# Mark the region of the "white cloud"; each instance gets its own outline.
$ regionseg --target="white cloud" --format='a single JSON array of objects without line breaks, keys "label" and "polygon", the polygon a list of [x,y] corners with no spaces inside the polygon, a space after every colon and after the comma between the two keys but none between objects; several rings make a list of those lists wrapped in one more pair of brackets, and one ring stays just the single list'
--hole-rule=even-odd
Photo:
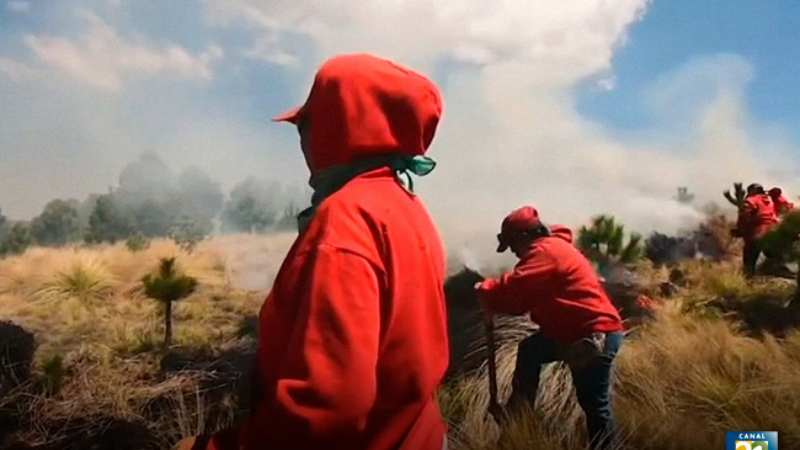
[{"label": "white cloud", "polygon": [[249,58],[260,60],[273,64],[283,66],[295,66],[299,63],[299,59],[291,53],[280,48],[275,35],[261,37],[255,42],[252,47],[244,51],[243,55]]},{"label": "white cloud", "polygon": [[337,0],[325,2],[287,2],[235,0],[207,0],[207,14],[211,23],[230,26],[238,21],[261,31],[260,39],[276,40],[275,35],[286,31],[310,36],[318,46],[322,57],[338,52],[362,50],[375,52],[416,65],[427,65],[442,57],[449,57],[469,63],[484,64],[525,61],[537,65],[537,77],[540,81],[563,85],[610,66],[610,59],[616,44],[623,40],[625,28],[643,14],[646,0],[541,2],[533,3],[526,0],[505,0],[500,2],[441,0],[391,0],[368,2]]},{"label": "white cloud", "polygon": [[675,117],[683,117],[693,121],[692,115],[702,111],[702,106],[725,94],[738,95],[754,77],[754,69],[750,63],[740,56],[732,54],[703,55],[688,61],[679,67],[663,74],[653,82],[645,94],[643,100],[652,111],[664,118]]},{"label": "white cloud", "polygon": [[1,73],[13,81],[18,82],[36,78],[40,76],[40,72],[24,63],[11,59],[0,56],[0,73]]},{"label": "white cloud", "polygon": [[117,92],[127,79],[138,77],[150,77],[162,74],[197,80],[209,80],[213,78],[212,65],[223,57],[223,50],[218,46],[211,45],[204,51],[198,54],[194,54],[183,47],[172,44],[160,47],[139,41],[127,40],[118,34],[116,30],[92,13],[86,12],[81,13],[87,23],[87,31],[78,39],[73,39],[43,35],[26,35],[25,42],[41,61],[76,79],[98,88]]},{"label": "white cloud", "polygon": [[610,77],[602,78],[598,80],[596,84],[598,88],[604,91],[611,91],[615,89],[616,85],[616,81],[615,77],[611,76]]},{"label": "white cloud", "polygon": [[249,28],[258,30],[259,34],[251,46],[242,52],[245,57],[262,61],[281,66],[296,66],[299,62],[298,57],[282,47],[281,37],[283,29],[281,23],[257,7],[246,3],[235,3],[219,2],[215,0],[207,1],[207,8],[206,15],[208,20],[212,25],[227,26],[242,24]]},{"label": "white cloud", "polygon": [[8,10],[12,12],[19,13],[26,13],[30,11],[31,6],[29,1],[19,0],[9,0],[6,4]]}]

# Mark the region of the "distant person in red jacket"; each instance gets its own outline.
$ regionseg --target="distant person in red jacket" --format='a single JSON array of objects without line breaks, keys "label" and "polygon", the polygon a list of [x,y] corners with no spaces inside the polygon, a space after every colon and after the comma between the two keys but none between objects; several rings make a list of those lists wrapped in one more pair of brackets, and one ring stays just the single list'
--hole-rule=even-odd
[{"label": "distant person in red jacket", "polygon": [[755,274],[758,259],[762,251],[759,241],[766,233],[773,229],[778,222],[778,218],[773,201],[760,184],[754,183],[747,187],[747,192],[745,200],[739,211],[737,223],[737,229],[744,241],[743,258],[743,271],[748,277]]},{"label": "distant person in red jacket", "polygon": [[539,332],[525,339],[519,344],[512,393],[507,407],[512,413],[523,405],[534,405],[537,394],[540,370],[543,364],[565,359],[570,366],[578,400],[586,415],[592,448],[607,448],[614,440],[614,426],[610,397],[612,365],[623,339],[623,325],[618,312],[611,302],[591,264],[572,243],[572,233],[568,228],[561,226],[548,227],[541,222],[535,207],[526,206],[512,212],[502,223],[498,252],[503,252],[509,248],[520,260],[513,270],[498,279],[489,279],[478,285],[478,294],[484,309],[490,315],[496,313],[521,315],[527,313],[540,328]]},{"label": "distant person in red jacket", "polygon": [[251,417],[239,429],[216,435],[207,448],[259,450],[441,450],[445,444],[446,428],[435,397],[448,365],[448,340],[444,294],[445,263],[443,243],[421,200],[411,190],[409,173],[424,175],[433,169],[433,161],[423,156],[431,143],[443,108],[439,89],[423,75],[384,59],[360,54],[335,57],[327,61],[318,72],[305,105],[275,119],[297,124],[313,187],[312,207],[303,214],[302,231],[286,257],[260,315],[260,332],[257,356],[257,395]]},{"label": "distant person in red jacket", "polygon": [[775,206],[775,210],[776,214],[780,217],[791,211],[794,207],[793,203],[788,200],[783,194],[781,188],[777,187],[774,187],[768,191],[768,193]]}]

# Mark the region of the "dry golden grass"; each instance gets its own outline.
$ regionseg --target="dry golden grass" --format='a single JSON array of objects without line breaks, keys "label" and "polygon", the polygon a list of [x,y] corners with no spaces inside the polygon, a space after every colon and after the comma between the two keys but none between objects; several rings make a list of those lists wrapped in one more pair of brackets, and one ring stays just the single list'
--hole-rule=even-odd
[{"label": "dry golden grass", "polygon": [[176,344],[194,346],[215,345],[236,335],[243,319],[256,314],[263,300],[263,292],[252,292],[238,288],[241,280],[265,286],[270,284],[291,241],[291,235],[272,237],[239,235],[222,237],[204,242],[190,255],[169,240],[154,241],[147,250],[132,253],[123,245],[54,249],[34,248],[22,255],[0,260],[0,305],[4,318],[17,322],[36,333],[40,346],[40,355],[71,351],[81,347],[89,347],[99,353],[118,352],[122,354],[135,353],[137,348],[150,348],[152,343],[158,341],[161,330],[159,304],[142,296],[140,279],[155,268],[162,257],[177,257],[178,263],[187,274],[198,279],[200,286],[195,295],[175,304]]},{"label": "dry golden grass", "polygon": [[[158,440],[155,448],[165,448],[179,439],[232,421],[239,407],[225,370],[203,370],[204,364],[252,350],[253,319],[292,239],[289,234],[276,236],[224,236],[203,243],[190,255],[168,241],[155,241],[148,250],[132,253],[122,245],[87,248],[33,249],[20,256],[0,260],[0,306],[3,316],[34,332],[39,344],[36,360],[38,380],[0,401],[0,408],[17,407],[26,419],[16,437],[31,444],[57,443],[71,432],[64,424],[87,418],[113,418],[140,424]],[[667,300],[652,321],[637,328],[625,343],[619,357],[616,384],[616,415],[630,450],[723,448],[724,431],[747,428],[780,430],[783,449],[800,447],[800,333],[788,332],[780,340],[768,334],[757,336],[722,314],[709,314],[709,305],[721,301],[758,303],[790,294],[794,286],[765,279],[747,283],[731,263],[710,264],[693,262],[683,264],[688,286],[675,299]],[[452,448],[457,450],[584,449],[583,416],[574,399],[569,372],[556,363],[545,370],[537,410],[517,418],[502,431],[485,414],[488,397],[485,367],[474,375],[453,380],[442,390],[440,401],[451,426]],[[176,256],[183,270],[201,281],[196,293],[175,305],[175,367],[164,367],[167,355],[159,347],[163,335],[160,305],[142,296],[139,280],[165,256]],[[502,398],[507,397],[515,358],[515,343],[528,332],[513,326],[499,339],[498,366]],[[47,394],[39,384],[55,376],[51,368],[56,355],[64,360],[61,387]],[[644,264],[637,272],[652,285],[665,280],[668,272]]]},{"label": "dry golden grass", "polygon": [[[29,386],[27,392],[0,400],[0,407],[8,407],[8,401],[23,409],[20,414],[27,425],[15,438],[29,445],[60,448],[69,445],[81,449],[80,438],[92,442],[92,434],[101,434],[111,421],[144,425],[149,440],[157,443],[151,448],[165,448],[182,437],[202,432],[208,418],[207,389],[202,386],[205,379],[193,373],[177,374],[161,379],[153,377],[159,370],[156,358],[122,359],[98,361],[95,355],[78,355],[66,363],[67,381],[56,394],[29,395],[37,389]],[[230,417],[221,424],[229,423],[235,409],[229,407]],[[141,436],[121,436],[135,441]],[[24,401],[17,401],[24,396]]]},{"label": "dry golden grass", "polygon": [[688,448],[686,442],[664,445],[678,435],[703,437],[707,448],[722,448],[725,431],[740,429],[762,429],[779,430],[785,442],[800,446],[800,396],[800,354],[795,350],[800,336],[795,332],[781,342],[768,335],[760,339],[745,336],[735,324],[720,320],[686,315],[680,303],[664,307],[656,320],[646,326],[620,356],[617,398],[620,421],[630,434],[630,439],[636,448]]},{"label": "dry golden grass", "polygon": [[[643,326],[627,339],[617,361],[615,390],[616,416],[625,442],[623,448],[680,450],[702,448],[724,448],[725,431],[744,429],[780,430],[783,448],[800,448],[800,351],[800,332],[795,332],[780,341],[771,336],[756,338],[746,336],[735,323],[711,317],[698,316],[687,312],[681,299],[660,308],[654,320]],[[441,395],[442,406],[451,420],[451,431],[456,448],[473,450],[585,449],[584,421],[575,401],[568,370],[554,363],[544,373],[536,411],[518,418],[502,431],[486,415],[488,397],[485,367],[476,375],[446,386]],[[498,376],[502,387],[501,397],[507,396],[514,362],[513,343],[508,343],[499,351]]]},{"label": "dry golden grass", "polygon": [[[61,446],[61,439],[115,426],[106,422],[111,418],[142,425],[160,444],[155,448],[164,448],[182,437],[230,422],[237,410],[230,387],[222,390],[220,385],[230,385],[238,375],[236,367],[202,368],[214,363],[217,356],[245,354],[254,347],[254,322],[265,293],[241,288],[242,280],[268,288],[293,237],[289,234],[273,236],[226,236],[204,242],[190,255],[168,240],[155,241],[147,250],[132,253],[123,244],[53,249],[34,248],[22,255],[0,260],[0,307],[4,319],[16,322],[35,334],[38,347],[35,360],[36,379],[0,401],[0,409],[16,408],[25,425],[15,437],[32,445]],[[155,268],[162,257],[176,257],[182,271],[198,279],[199,287],[193,295],[175,304],[174,313],[175,336],[173,349],[166,354],[161,348],[163,333],[161,304],[144,297],[140,279]]]}]

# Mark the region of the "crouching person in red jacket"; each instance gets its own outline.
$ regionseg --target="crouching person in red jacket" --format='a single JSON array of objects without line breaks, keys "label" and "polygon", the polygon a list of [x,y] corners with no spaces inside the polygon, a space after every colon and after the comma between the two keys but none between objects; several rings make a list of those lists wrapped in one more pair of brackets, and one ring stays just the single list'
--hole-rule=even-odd
[{"label": "crouching person in red jacket", "polygon": [[438,89],[426,77],[392,62],[367,55],[348,55],[330,59],[319,70],[305,105],[275,119],[297,124],[313,187],[312,208],[302,214],[302,229],[280,269],[271,292],[260,313],[260,333],[257,357],[257,395],[251,417],[239,427],[217,435],[203,448],[261,450],[442,450],[447,430],[435,398],[448,364],[448,340],[443,286],[445,274],[444,248],[438,233],[421,200],[412,192],[409,172],[422,176],[434,168],[432,160],[423,156],[431,144],[443,107]]},{"label": "crouching person in red jacket", "polygon": [[569,364],[579,403],[586,415],[592,448],[607,448],[614,440],[615,434],[610,397],[612,366],[623,339],[623,325],[617,310],[611,303],[589,261],[573,246],[571,230],[561,226],[546,227],[540,220],[535,208],[527,206],[514,211],[503,221],[499,241],[498,253],[510,248],[520,260],[514,270],[497,279],[489,279],[478,285],[478,294],[484,309],[489,314],[530,314],[531,319],[539,325],[539,332],[525,339],[519,344],[511,396],[508,403],[508,412],[518,411],[522,405],[534,406],[537,394],[540,370],[543,364],[563,360]]}]

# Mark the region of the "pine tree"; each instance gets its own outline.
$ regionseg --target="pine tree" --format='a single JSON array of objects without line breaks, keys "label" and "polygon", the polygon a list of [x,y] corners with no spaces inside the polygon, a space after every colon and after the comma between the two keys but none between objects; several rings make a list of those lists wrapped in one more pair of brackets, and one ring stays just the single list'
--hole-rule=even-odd
[{"label": "pine tree", "polygon": [[278,217],[278,201],[281,191],[280,185],[276,183],[267,183],[251,177],[236,185],[231,192],[228,200],[225,204],[222,215],[224,227],[229,230],[240,232],[264,232],[273,225]]},{"label": "pine tree", "polygon": [[581,227],[578,234],[577,245],[586,256],[601,267],[605,267],[612,264],[630,264],[639,260],[643,256],[642,236],[637,233],[630,233],[626,243],[624,225],[616,223],[615,219],[611,216],[601,215],[594,218],[591,225]]},{"label": "pine tree", "polygon": [[33,244],[33,238],[29,224],[24,222],[17,222],[10,229],[0,245],[0,254],[20,254],[25,252],[25,250]]},{"label": "pine tree", "polygon": [[135,231],[132,223],[132,219],[121,210],[115,201],[114,194],[110,193],[98,197],[93,210],[89,218],[89,229],[84,239],[89,243],[109,242],[113,244],[117,241],[126,239]]},{"label": "pine tree", "polygon": [[285,209],[280,219],[276,224],[276,228],[282,230],[288,230],[297,228],[297,217],[301,210],[291,201]]},{"label": "pine tree", "polygon": [[175,258],[161,258],[158,273],[157,275],[149,274],[144,277],[142,281],[147,296],[160,302],[164,305],[165,334],[164,339],[164,347],[167,348],[171,345],[172,337],[172,308],[173,302],[178,301],[189,296],[195,291],[197,284],[197,279],[179,273],[176,267],[176,262]]},{"label": "pine tree", "polygon": [[48,202],[41,214],[32,220],[31,225],[31,232],[34,238],[39,245],[48,246],[60,246],[78,239],[80,231],[80,226],[78,212],[74,202],[58,199]]}]

